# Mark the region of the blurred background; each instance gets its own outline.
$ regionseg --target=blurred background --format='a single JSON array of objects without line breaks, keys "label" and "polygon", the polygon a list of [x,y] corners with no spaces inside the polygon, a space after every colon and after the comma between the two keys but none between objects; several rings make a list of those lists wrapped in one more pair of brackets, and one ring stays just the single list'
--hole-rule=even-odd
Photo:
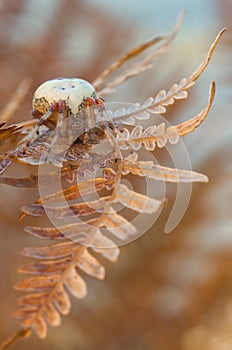
[{"label": "blurred background", "polygon": [[[182,27],[169,52],[154,65],[154,69],[119,88],[117,94],[109,98],[110,101],[143,102],[146,97],[154,95],[161,89],[166,89],[192,72],[205,56],[210,45],[219,30],[224,27],[228,28],[217,48],[209,67],[192,90],[189,99],[175,104],[167,114],[167,119],[174,123],[182,121],[196,114],[206,105],[210,81],[215,78],[217,85],[217,94],[213,108],[203,125],[192,134],[184,138],[192,163],[193,169],[205,173],[210,179],[209,184],[194,185],[191,200],[186,214],[176,229],[169,235],[164,234],[164,226],[172,207],[176,189],[174,185],[167,187],[169,201],[158,221],[146,234],[136,241],[122,248],[120,259],[116,264],[104,263],[107,267],[107,279],[102,282],[88,279],[88,297],[81,301],[74,300],[71,315],[64,318],[60,329],[50,329],[48,337],[43,343],[34,336],[14,347],[18,350],[28,349],[87,350],[231,350],[232,346],[232,154],[231,82],[232,36],[231,28],[232,0],[185,1],[181,0],[129,0],[125,1],[89,0],[0,0],[0,105],[2,110],[18,86],[26,78],[31,78],[31,87],[24,101],[11,120],[15,122],[28,119],[33,91],[42,81],[59,76],[74,76],[91,80],[124,52],[155,34],[170,33],[181,9],[187,10]],[[0,340],[4,339],[19,324],[11,316],[18,293],[12,288],[18,279],[17,268],[27,260],[18,254],[23,247],[39,245],[38,241],[23,233],[23,227],[28,221],[17,223],[21,205],[32,203],[37,197],[37,191],[11,188],[1,185],[0,238]],[[17,166],[13,175],[26,174],[30,170]],[[157,158],[165,165],[165,153],[158,151]]]}]

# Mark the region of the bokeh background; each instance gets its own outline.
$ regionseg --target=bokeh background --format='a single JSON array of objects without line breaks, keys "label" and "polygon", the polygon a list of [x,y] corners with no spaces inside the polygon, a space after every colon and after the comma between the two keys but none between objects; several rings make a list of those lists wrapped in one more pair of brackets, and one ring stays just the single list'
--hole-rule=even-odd
[{"label": "bokeh background", "polygon": [[[231,350],[232,346],[232,154],[231,81],[232,37],[231,26],[232,0],[205,0],[201,1],[167,0],[129,0],[125,1],[113,0],[0,0],[0,107],[4,107],[21,81],[29,77],[32,83],[25,100],[12,118],[14,122],[28,119],[31,108],[31,98],[34,90],[42,81],[59,76],[75,76],[91,80],[121,54],[154,34],[171,32],[179,12],[184,8],[187,10],[182,27],[169,52],[156,63],[152,72],[147,73],[118,89],[118,94],[109,99],[113,101],[141,101],[162,89],[167,89],[173,84],[189,74],[201,62],[217,32],[224,27],[228,29],[219,45],[207,70],[193,89],[187,101],[177,103],[166,116],[171,122],[176,123],[198,113],[206,103],[210,80],[215,79],[217,83],[217,95],[213,108],[204,124],[193,134],[186,136],[184,140],[191,158],[193,169],[207,174],[211,180],[208,185],[194,185],[191,201],[186,214],[176,229],[169,235],[163,234],[165,222],[171,210],[176,189],[174,185],[167,187],[169,202],[155,226],[140,239],[122,248],[120,258],[117,264],[104,263],[107,267],[107,279],[102,282],[88,279],[89,295],[84,301],[74,300],[71,315],[63,319],[62,328],[49,330],[48,338],[42,342],[34,336],[14,347],[18,350],[26,349],[89,350]],[[27,260],[18,254],[24,246],[37,245],[38,241],[23,233],[24,222],[17,223],[20,207],[37,199],[36,191],[11,188],[1,185],[0,224],[0,336],[2,340],[17,327],[17,322],[11,316],[18,293],[12,288],[18,278],[17,267]],[[25,174],[29,171],[19,166],[14,169],[14,175]],[[157,157],[165,164],[165,153],[158,152]]]}]

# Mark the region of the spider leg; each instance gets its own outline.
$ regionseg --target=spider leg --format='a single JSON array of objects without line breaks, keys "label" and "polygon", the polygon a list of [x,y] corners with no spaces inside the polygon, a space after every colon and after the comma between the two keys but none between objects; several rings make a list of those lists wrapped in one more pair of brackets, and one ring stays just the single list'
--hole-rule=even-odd
[{"label": "spider leg", "polygon": [[98,112],[102,113],[101,114],[101,118],[98,123],[100,126],[100,127],[104,129],[109,128],[112,130],[114,130],[116,126],[117,128],[117,123],[113,122],[110,117],[106,110],[104,102],[105,102],[103,98],[99,97],[101,98],[96,99],[96,104],[98,108]]},{"label": "spider leg", "polygon": [[89,137],[89,133],[90,133],[92,129],[96,128],[98,122],[96,119],[96,111],[103,107],[104,105],[102,100],[97,99],[90,97],[85,97],[80,107],[79,108],[79,119],[83,120],[84,122],[83,128],[83,132],[78,139],[82,144],[86,144],[88,141]]},{"label": "spider leg", "polygon": [[[49,110],[36,121],[35,125],[29,140],[27,142],[25,147],[25,151],[35,139],[39,134],[39,130],[40,126],[44,125],[47,120],[56,113],[57,113],[58,109],[57,103],[53,102],[55,103],[52,103]],[[40,115],[35,115],[35,111],[32,111],[32,115],[38,118],[39,116]]]},{"label": "spider leg", "polygon": [[63,121],[66,117],[67,119],[67,110],[66,101],[62,100],[60,100],[57,105],[58,109],[58,114],[56,126],[55,132],[56,130],[56,135],[57,137],[61,134],[63,123]]},{"label": "spider leg", "polygon": [[112,121],[109,116],[106,110],[104,102],[104,99],[100,98],[92,99],[94,98],[85,98],[84,100],[84,104],[86,112],[87,113],[88,111],[87,125],[89,129],[98,126],[103,129],[109,128],[113,130],[114,130],[117,125],[117,124]]},{"label": "spider leg", "polygon": [[58,111],[57,121],[55,131],[55,133],[48,147],[47,152],[45,159],[45,161],[46,161],[50,160],[52,163],[56,163],[56,158],[57,156],[62,150],[59,149],[59,145],[57,145],[57,142],[62,133],[63,129],[63,122],[64,120],[67,116],[67,110],[66,101],[64,100],[60,100],[54,107],[56,108],[56,112]]}]

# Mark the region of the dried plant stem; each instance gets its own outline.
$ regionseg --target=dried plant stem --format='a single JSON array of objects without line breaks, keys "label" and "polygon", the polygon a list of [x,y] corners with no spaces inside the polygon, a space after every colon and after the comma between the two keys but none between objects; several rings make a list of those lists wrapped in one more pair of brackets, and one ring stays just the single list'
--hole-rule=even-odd
[{"label": "dried plant stem", "polygon": [[30,87],[30,80],[28,79],[24,79],[20,84],[10,100],[4,108],[0,113],[0,122],[5,122],[9,120],[14,114],[21,103],[25,97]]},{"label": "dried plant stem", "polygon": [[97,90],[98,90],[108,76],[109,77],[114,71],[120,67],[127,61],[138,55],[148,48],[156,44],[165,39],[165,36],[155,36],[141,45],[135,48],[134,48],[115,62],[102,73],[93,81],[93,84]]},{"label": "dried plant stem", "polygon": [[204,61],[196,70],[187,80],[189,82],[195,81],[193,82],[195,82],[206,68],[207,67],[215,49],[222,36],[226,30],[226,28],[223,28],[218,34],[215,39],[210,48],[206,58]]},{"label": "dried plant stem", "polygon": [[19,126],[23,128],[23,129],[31,127],[35,127],[34,126],[36,122],[36,120],[34,119],[30,120],[28,120],[20,123]]},{"label": "dried plant stem", "polygon": [[131,117],[136,118],[136,115],[140,115],[142,113],[165,113],[168,106],[173,104],[176,99],[182,99],[187,98],[188,95],[187,90],[195,84],[195,82],[201,75],[207,67],[215,49],[221,37],[226,30],[224,27],[219,33],[216,37],[208,52],[206,57],[204,60],[191,75],[187,78],[182,79],[179,84],[172,85],[168,92],[161,90],[154,99],[152,98],[147,99],[143,105],[138,105],[138,109],[130,111],[130,107],[127,112],[123,113],[114,120],[118,121],[128,119]]},{"label": "dried plant stem", "polygon": [[[93,84],[96,90],[101,95],[107,94],[113,92],[113,88],[121,84],[128,79],[137,75],[143,71],[152,67],[150,65],[155,58],[165,53],[178,32],[184,17],[184,11],[182,11],[179,16],[177,20],[176,24],[171,35],[167,37],[163,36],[159,36],[153,37],[149,40],[135,48],[134,48],[119,59],[115,62],[94,80]],[[116,70],[120,67],[126,62],[135,57],[139,55],[147,49],[152,46],[160,42],[160,41],[164,41],[161,47],[154,53],[148,56],[143,60],[137,64],[130,70],[126,73],[121,75],[110,83],[103,87],[105,80]]]},{"label": "dried plant stem", "polygon": [[9,348],[9,347],[14,345],[21,340],[25,339],[29,337],[31,333],[31,329],[29,328],[22,328],[24,329],[20,329],[15,332],[0,345],[0,350],[4,350]]}]

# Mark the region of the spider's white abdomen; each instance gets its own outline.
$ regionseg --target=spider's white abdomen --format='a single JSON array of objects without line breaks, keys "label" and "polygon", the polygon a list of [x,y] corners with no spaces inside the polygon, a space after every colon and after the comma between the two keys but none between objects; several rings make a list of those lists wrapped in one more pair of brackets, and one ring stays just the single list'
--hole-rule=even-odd
[{"label": "spider's white abdomen", "polygon": [[37,88],[34,94],[33,99],[33,108],[43,114],[47,112],[53,102],[58,102],[62,100],[66,101],[66,105],[73,114],[76,114],[80,105],[85,97],[96,97],[96,93],[94,88],[91,84],[84,80],[76,78],[57,78],[45,82]]}]

